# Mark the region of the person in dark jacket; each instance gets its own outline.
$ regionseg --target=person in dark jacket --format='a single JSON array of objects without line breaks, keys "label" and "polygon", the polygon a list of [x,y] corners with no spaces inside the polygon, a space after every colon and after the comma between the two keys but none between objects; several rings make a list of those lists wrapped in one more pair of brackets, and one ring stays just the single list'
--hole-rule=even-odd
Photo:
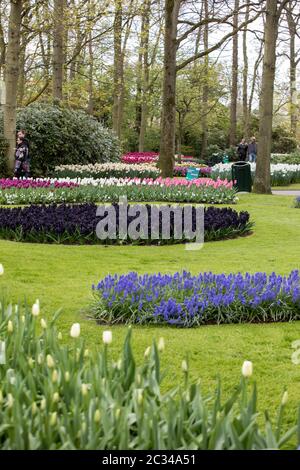
[{"label": "person in dark jacket", "polygon": [[239,160],[242,161],[246,161],[247,153],[248,149],[248,145],[245,140],[246,139],[242,139],[240,143],[237,148],[237,152]]},{"label": "person in dark jacket", "polygon": [[27,140],[23,137],[18,137],[17,140],[17,145],[15,155],[15,168],[14,175],[18,178],[24,177],[27,178],[29,177],[29,170],[30,172],[29,163],[29,149]]},{"label": "person in dark jacket", "polygon": [[249,162],[256,162],[257,152],[257,147],[256,138],[253,136],[250,141],[249,145],[248,146],[248,152]]}]

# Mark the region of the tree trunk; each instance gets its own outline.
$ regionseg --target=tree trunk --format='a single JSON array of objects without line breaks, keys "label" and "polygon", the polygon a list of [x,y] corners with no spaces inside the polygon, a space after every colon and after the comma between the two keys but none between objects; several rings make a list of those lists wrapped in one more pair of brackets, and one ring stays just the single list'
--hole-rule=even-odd
[{"label": "tree trunk", "polygon": [[89,34],[89,47],[88,45],[89,51],[89,78],[88,93],[89,97],[88,104],[87,112],[91,115],[93,115],[94,111],[94,100],[93,85],[94,65],[93,47],[92,42],[92,31],[90,31]]},{"label": "tree trunk", "polygon": [[258,144],[258,151],[255,180],[254,183],[254,192],[264,194],[271,194],[270,173],[271,148],[272,138],[273,102],[276,58],[276,44],[278,32],[279,15],[277,2],[273,0],[267,0],[266,9],[266,15],[264,37],[264,57],[263,64],[262,85],[259,112],[260,120]]},{"label": "tree trunk", "polygon": [[150,10],[151,4],[150,0],[145,0],[145,7],[143,21],[143,29],[142,33],[143,39],[142,45],[143,55],[142,78],[142,87],[141,114],[140,124],[139,139],[139,152],[144,152],[144,146],[145,138],[147,123],[148,103],[149,81],[149,39],[150,17]]},{"label": "tree trunk", "polygon": [[64,10],[64,0],[54,0],[54,23],[53,46],[53,102],[61,102],[63,98],[63,78],[64,56],[64,49],[63,45],[64,41],[64,24],[63,20]]},{"label": "tree trunk", "polygon": [[[209,57],[207,54],[204,59],[204,68],[203,72],[204,80],[202,97],[201,126],[202,131],[201,140],[201,159],[204,160],[207,158],[208,136],[208,108],[209,88],[208,84],[209,62]],[[207,22],[204,26],[204,33],[203,38],[204,46],[204,50],[207,50],[209,46],[208,42],[209,36],[209,26]],[[205,19],[208,19],[208,0],[204,0],[204,11]]]},{"label": "tree trunk", "polygon": [[298,111],[297,94],[297,73],[296,50],[296,43],[297,26],[295,20],[293,16],[293,6],[291,1],[287,10],[287,19],[289,31],[290,39],[290,53],[289,57],[290,61],[290,112],[291,132],[295,138],[297,134]]},{"label": "tree trunk", "polygon": [[178,19],[180,4],[180,0],[165,0],[165,24],[164,47],[164,66],[162,108],[161,127],[160,150],[159,166],[163,177],[172,177],[173,175],[175,148],[176,106],[176,61],[177,43],[176,43]]},{"label": "tree trunk", "polygon": [[113,125],[113,129],[120,139],[121,133],[122,111],[123,110],[122,101],[123,93],[122,89],[123,85],[123,65],[122,42],[122,16],[123,18],[122,1],[120,0],[115,0],[115,7],[114,30],[114,81],[113,104],[113,110],[112,115]]},{"label": "tree trunk", "polygon": [[[244,137],[247,141],[249,138],[249,121],[250,115],[249,117],[248,102],[248,62],[247,39],[247,27],[246,25],[243,34],[243,59],[244,63],[243,74],[243,131]],[[245,17],[245,21],[249,21],[250,0],[247,0],[247,5]]]},{"label": "tree trunk", "polygon": [[16,114],[17,92],[19,69],[20,36],[21,20],[23,1],[21,0],[10,1],[10,7],[9,27],[8,38],[8,42],[6,54],[5,81],[6,91],[4,111],[4,136],[8,142],[7,159],[9,169],[13,171],[14,167],[16,140]]},{"label": "tree trunk", "polygon": [[1,77],[5,63],[6,46],[4,38],[4,34],[2,25],[1,10],[0,13],[0,77]]},{"label": "tree trunk", "polygon": [[[233,35],[232,46],[232,74],[231,93],[230,116],[230,122],[229,145],[231,146],[235,146],[237,142],[237,108],[238,86],[238,33]],[[239,0],[235,0],[235,7],[234,5],[235,13],[233,19],[233,28],[236,29],[238,28],[238,16]]]}]

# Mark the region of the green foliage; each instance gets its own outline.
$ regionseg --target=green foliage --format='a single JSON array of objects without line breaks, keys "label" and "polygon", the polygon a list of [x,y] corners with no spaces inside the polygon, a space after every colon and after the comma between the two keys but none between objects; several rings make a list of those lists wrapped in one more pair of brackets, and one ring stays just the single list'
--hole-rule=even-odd
[{"label": "green foliage", "polygon": [[291,164],[295,164],[299,165],[300,163],[300,153],[296,151],[296,152],[289,154],[272,154],[271,157],[271,162],[275,164],[280,163]]},{"label": "green foliage", "polygon": [[272,425],[268,413],[265,414],[265,425],[258,423],[256,386],[248,384],[249,379],[241,378],[240,382],[226,401],[221,401],[221,385],[219,380],[215,393],[208,397],[204,396],[199,384],[190,382],[187,360],[182,364],[183,382],[166,393],[162,391],[162,376],[160,365],[160,353],[164,348],[163,342],[159,341],[159,350],[155,342],[145,355],[142,363],[139,367],[131,346],[131,329],[127,334],[120,359],[115,363],[110,357],[110,346],[106,343],[101,350],[93,353],[86,350],[84,340],[76,333],[66,346],[61,345],[55,325],[58,314],[48,324],[41,322],[42,329],[38,328],[38,318],[26,308],[7,306],[2,301],[0,313],[0,339],[6,343],[6,359],[0,369],[1,388],[0,393],[0,440],[2,450],[98,449],[193,449],[280,449],[295,436],[297,427],[293,426],[284,434],[282,425],[285,400],[280,405],[276,425]]},{"label": "green foliage", "polygon": [[291,153],[295,151],[297,147],[297,141],[293,135],[283,126],[278,126],[273,129],[272,136],[272,152],[275,153]]},{"label": "green foliage", "polygon": [[113,161],[117,161],[120,155],[119,143],[117,139],[110,130],[105,128],[97,121],[82,111],[75,111],[67,108],[50,105],[50,104],[41,103],[28,106],[18,111],[17,122],[17,127],[25,129],[27,133],[27,137],[30,143],[31,167],[33,175],[46,175],[57,165],[62,164],[89,163]]},{"label": "green foliage", "polygon": [[7,170],[6,156],[6,152],[8,145],[3,135],[1,133],[0,135],[0,177],[7,176],[8,171]]}]

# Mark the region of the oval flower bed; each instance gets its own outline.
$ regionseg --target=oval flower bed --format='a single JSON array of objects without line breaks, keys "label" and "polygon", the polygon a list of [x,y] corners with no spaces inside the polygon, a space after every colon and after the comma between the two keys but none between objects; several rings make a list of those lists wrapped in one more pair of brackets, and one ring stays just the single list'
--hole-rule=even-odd
[{"label": "oval flower bed", "polygon": [[[63,204],[46,206],[34,205],[23,208],[0,208],[0,238],[18,241],[45,243],[80,244],[125,244],[163,244],[182,243],[186,241],[186,237],[176,238],[174,228],[174,214],[171,213],[169,220],[170,230],[170,236],[167,240],[162,238],[162,213],[159,214],[159,237],[151,239],[151,205],[145,205],[148,216],[147,226],[148,230],[146,240],[143,235],[137,239],[131,239],[130,236],[119,238],[119,207],[116,203],[110,207],[115,209],[116,219],[116,238],[99,240],[96,233],[97,224],[107,216],[107,211],[101,215],[97,215],[97,210],[100,206],[94,204],[68,205]],[[228,208],[219,209],[214,207],[204,209],[204,230],[205,240],[209,241],[235,237],[247,234],[251,231],[253,223],[249,221],[249,215],[246,211],[238,213],[232,209]],[[137,218],[139,214],[129,215],[128,211],[130,206],[127,206],[127,231],[132,222]],[[196,208],[192,207],[192,230],[195,231],[198,227],[196,223]],[[162,206],[166,208],[171,206]]]},{"label": "oval flower bed", "polygon": [[120,197],[126,195],[129,201],[148,201],[188,202],[218,204],[233,203],[237,201],[236,191],[232,183],[225,180],[219,180],[215,181],[210,178],[201,178],[190,181],[184,179],[170,178],[164,179],[160,178],[154,179],[126,178],[122,179],[112,178],[104,179],[46,180],[46,187],[43,186],[42,180],[24,180],[14,183],[18,180],[5,180],[0,191],[0,204],[7,205],[66,203],[118,202]]},{"label": "oval flower bed", "polygon": [[167,324],[188,327],[208,324],[258,322],[272,322],[300,320],[300,280],[299,271],[292,271],[289,276],[285,277],[273,273],[269,276],[265,273],[259,272],[255,274],[221,274],[205,273],[194,276],[188,272],[178,273],[171,275],[155,274],[138,275],[135,271],[125,275],[110,275],[93,287],[95,300],[90,310],[93,316],[103,323],[114,323]]}]

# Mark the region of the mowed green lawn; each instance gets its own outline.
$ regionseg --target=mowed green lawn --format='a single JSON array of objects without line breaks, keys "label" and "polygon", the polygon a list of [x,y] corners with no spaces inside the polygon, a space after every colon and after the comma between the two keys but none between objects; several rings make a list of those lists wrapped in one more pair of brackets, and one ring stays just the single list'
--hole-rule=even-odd
[{"label": "mowed green lawn", "polygon": [[[50,245],[21,244],[0,240],[0,262],[5,266],[5,274],[0,280],[0,291],[4,290],[13,301],[26,298],[31,305],[36,298],[40,298],[42,315],[48,318],[59,308],[63,309],[59,322],[59,327],[67,341],[70,326],[74,322],[80,322],[88,348],[93,348],[101,345],[103,329],[80,313],[91,302],[91,285],[110,273],[125,273],[129,271],[148,272],[174,272],[185,269],[195,273],[202,271],[212,271],[218,273],[267,271],[285,274],[300,267],[300,209],[293,209],[293,197],[274,196],[241,195],[239,203],[234,207],[238,210],[248,210],[256,224],[254,235],[240,239],[208,243],[199,251],[186,251],[183,246],[151,247],[56,246]],[[194,329],[177,329],[170,327],[134,327],[134,346],[137,357],[141,359],[146,348],[154,338],[164,337],[166,344],[162,365],[167,372],[164,383],[165,389],[181,380],[181,362],[188,352],[190,363],[190,369],[192,378],[201,378],[204,391],[214,390],[216,376],[220,374],[226,393],[239,379],[241,365],[245,358],[254,362],[254,377],[258,384],[260,410],[267,408],[274,412],[279,402],[283,388],[287,387],[290,398],[287,411],[289,420],[294,422],[297,406],[300,401],[300,367],[291,363],[291,342],[300,338],[300,322],[292,324],[207,326]],[[117,356],[126,333],[126,327],[113,327],[112,355]]]}]

